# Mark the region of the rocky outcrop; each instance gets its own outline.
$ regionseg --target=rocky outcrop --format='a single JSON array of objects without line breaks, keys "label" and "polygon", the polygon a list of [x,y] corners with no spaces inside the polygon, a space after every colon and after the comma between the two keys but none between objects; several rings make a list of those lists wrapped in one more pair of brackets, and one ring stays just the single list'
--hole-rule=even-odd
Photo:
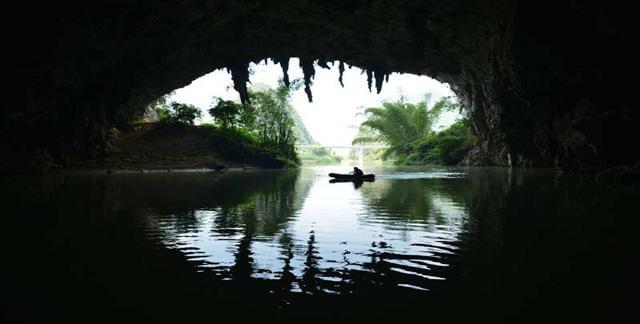
[{"label": "rocky outcrop", "polygon": [[8,95],[0,122],[1,169],[12,169],[37,155],[57,166],[69,158],[98,155],[109,150],[114,127],[121,128],[142,114],[148,102],[217,68],[228,68],[241,98],[246,99],[247,63],[269,58],[280,63],[286,72],[289,57],[300,57],[305,75],[305,91],[312,100],[314,61],[321,68],[327,64],[354,65],[367,70],[369,88],[378,91],[391,71],[425,74],[450,84],[462,101],[480,142],[466,160],[470,164],[556,166],[569,170],[588,171],[633,164],[640,160],[634,129],[640,118],[632,106],[632,83],[623,81],[635,71],[631,11],[624,5],[610,3],[588,4],[576,1],[540,2],[498,0],[428,1],[355,0],[339,1],[216,1],[175,3],[170,1],[139,0],[126,2],[94,1],[63,8],[59,3],[20,4],[1,23],[5,44],[10,44],[1,83]]}]

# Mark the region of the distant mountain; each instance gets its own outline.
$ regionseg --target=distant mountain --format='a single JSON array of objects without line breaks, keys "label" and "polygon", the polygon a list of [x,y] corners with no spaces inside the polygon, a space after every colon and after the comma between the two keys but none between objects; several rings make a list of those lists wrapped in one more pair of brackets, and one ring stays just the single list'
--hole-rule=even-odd
[{"label": "distant mountain", "polygon": [[308,131],[303,121],[300,116],[295,109],[291,107],[290,111],[296,125],[296,130],[297,143],[305,145],[318,144],[312,136]]}]

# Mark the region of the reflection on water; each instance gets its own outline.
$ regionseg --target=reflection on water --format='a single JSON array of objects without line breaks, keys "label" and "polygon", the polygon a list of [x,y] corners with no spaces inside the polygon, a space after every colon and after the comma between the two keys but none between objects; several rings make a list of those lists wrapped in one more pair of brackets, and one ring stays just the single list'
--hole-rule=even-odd
[{"label": "reflection on water", "polygon": [[[410,181],[384,181],[372,182],[363,187],[329,182],[319,170],[305,170],[301,176],[295,173],[273,175],[262,184],[258,184],[239,201],[230,206],[211,199],[208,206],[192,210],[167,213],[163,210],[151,210],[144,214],[147,235],[169,248],[179,250],[202,271],[210,272],[224,280],[241,280],[249,278],[279,280],[286,276],[292,292],[339,294],[352,291],[353,286],[376,285],[428,291],[432,280],[445,280],[443,269],[449,266],[447,257],[455,253],[467,214],[461,201],[438,192],[441,181],[453,182],[447,185],[455,186],[463,179],[459,176],[455,179],[439,178],[427,173],[416,174],[413,179],[397,172],[398,178]],[[385,176],[392,180],[394,172]]]},{"label": "reflection on water", "polygon": [[[6,179],[1,183],[5,208],[2,244],[10,264],[2,269],[4,312],[15,317],[25,309],[37,309],[29,319],[82,319],[105,308],[144,319],[198,319],[206,316],[194,309],[216,305],[217,315],[294,316],[314,312],[316,317],[410,317],[429,308],[430,319],[487,318],[494,320],[542,320],[548,315],[575,321],[609,318],[611,309],[624,308],[630,269],[608,266],[608,261],[623,266],[636,243],[627,234],[631,203],[640,197],[636,186],[621,184],[597,184],[545,171],[476,169],[384,168],[376,170],[376,181],[360,183],[331,183],[325,175],[337,168],[316,167],[303,170],[164,174],[61,175]],[[150,309],[173,309],[162,315]]]}]

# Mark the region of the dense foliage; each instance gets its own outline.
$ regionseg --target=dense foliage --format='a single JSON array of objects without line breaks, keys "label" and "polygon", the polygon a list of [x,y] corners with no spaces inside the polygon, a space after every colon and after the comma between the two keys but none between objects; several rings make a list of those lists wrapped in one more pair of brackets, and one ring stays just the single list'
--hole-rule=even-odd
[{"label": "dense foliage", "polygon": [[413,144],[413,153],[406,157],[402,162],[405,164],[436,164],[455,165],[461,162],[472,147],[474,143],[474,137],[471,132],[466,118],[457,121],[448,128],[442,131],[432,133]]},{"label": "dense foliage", "polygon": [[281,84],[276,90],[270,89],[260,92],[250,92],[251,104],[255,110],[255,119],[252,129],[261,144],[266,147],[272,148],[286,156],[296,157],[295,148],[296,139],[295,132],[295,123],[290,112],[292,109],[289,103],[290,93],[290,89]]},{"label": "dense foliage", "polygon": [[280,158],[287,161],[291,164],[297,164],[299,159],[295,150],[296,138],[296,124],[292,116],[293,107],[289,103],[291,92],[299,88],[302,82],[295,80],[288,87],[281,83],[276,89],[267,89],[259,91],[249,91],[250,103],[244,104],[214,98],[209,114],[214,118],[214,125],[227,133],[253,140],[262,148],[272,151]]},{"label": "dense foliage", "polygon": [[338,164],[342,162],[342,157],[336,155],[329,149],[325,147],[315,147],[308,150],[303,151],[300,155],[301,160],[305,163],[310,164]]},{"label": "dense foliage", "polygon": [[382,155],[383,159],[393,158],[396,163],[403,164],[458,164],[470,149],[473,142],[473,137],[469,130],[466,120],[460,120],[447,129],[440,132],[433,132],[432,127],[438,120],[442,112],[457,108],[458,104],[449,97],[442,98],[429,107],[430,96],[426,96],[424,100],[416,104],[407,103],[403,101],[385,102],[382,107],[369,108],[365,111],[367,119],[361,125],[359,135],[354,139],[353,144],[368,143],[383,143],[390,146]]},{"label": "dense foliage", "polygon": [[201,112],[199,108],[193,105],[189,104],[174,102],[168,103],[170,104],[164,103],[159,104],[155,107],[155,111],[157,115],[160,122],[169,123],[175,123],[189,125],[193,125],[196,118],[201,118]]},{"label": "dense foliage", "polygon": [[243,105],[233,101],[223,100],[219,98],[214,98],[208,113],[213,117],[215,125],[219,126],[223,129],[249,129],[253,127],[256,119],[254,106],[250,105]]}]

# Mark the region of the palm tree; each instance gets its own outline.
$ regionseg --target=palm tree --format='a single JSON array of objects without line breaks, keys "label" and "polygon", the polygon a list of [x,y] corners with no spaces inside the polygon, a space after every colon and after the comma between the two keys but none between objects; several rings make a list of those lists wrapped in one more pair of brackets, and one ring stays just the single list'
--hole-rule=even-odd
[{"label": "palm tree", "polygon": [[390,146],[384,153],[382,157],[385,159],[393,155],[398,155],[400,156],[412,153],[413,148],[413,144],[433,132],[432,127],[439,117],[442,112],[453,108],[456,104],[448,97],[444,97],[436,102],[430,109],[428,105],[431,96],[427,94],[424,100],[415,104],[407,103],[402,100],[383,103],[382,107],[375,107],[366,109],[365,112],[367,119],[361,124],[359,133],[351,144],[374,143],[383,143]]}]

